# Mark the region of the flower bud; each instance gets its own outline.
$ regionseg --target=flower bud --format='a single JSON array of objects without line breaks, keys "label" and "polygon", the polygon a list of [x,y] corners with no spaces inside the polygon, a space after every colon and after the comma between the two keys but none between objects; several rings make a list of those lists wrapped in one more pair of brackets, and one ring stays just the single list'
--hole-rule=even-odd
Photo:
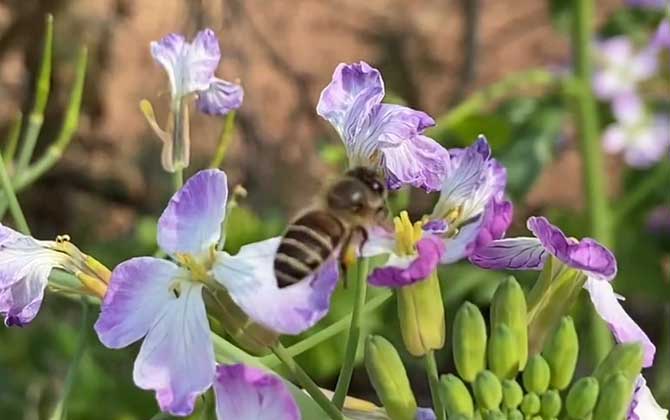
[{"label": "flower bud", "polygon": [[617,344],[597,367],[594,372],[593,375],[599,382],[602,385],[610,375],[616,372],[621,372],[633,384],[641,370],[644,357],[644,350],[640,343],[632,343]]},{"label": "flower bud", "polygon": [[518,367],[522,370],[526,363],[528,355],[528,331],[527,308],[524,292],[514,277],[510,277],[499,285],[494,295],[491,305],[491,325],[493,329],[500,324],[505,324],[512,330],[516,337],[517,343],[516,347],[518,358]]},{"label": "flower bud", "polygon": [[566,410],[570,418],[579,419],[586,418],[593,410],[597,401],[599,393],[599,385],[597,380],[592,377],[584,377],[575,382],[569,390],[566,400]]},{"label": "flower bud", "polygon": [[542,353],[550,368],[551,376],[550,384],[552,388],[562,390],[568,387],[573,376],[577,361],[579,350],[579,342],[572,317],[564,317]]},{"label": "flower bud", "polygon": [[501,323],[495,326],[488,343],[488,365],[490,370],[501,380],[515,378],[518,372],[519,360],[519,356],[517,348],[517,342],[515,334],[506,324]]},{"label": "flower bud", "polygon": [[391,420],[413,420],[417,410],[417,404],[408,379],[405,368],[394,346],[383,337],[373,335],[368,337],[365,348],[365,364],[368,375],[377,394]]},{"label": "flower bud", "polygon": [[400,324],[400,328],[404,343],[409,353],[416,357],[425,356],[429,351],[441,349],[444,345],[446,332],[444,306],[437,272],[434,272],[424,280],[398,289],[398,313]]},{"label": "flower bud", "polygon": [[551,375],[549,366],[543,357],[539,355],[535,355],[528,360],[528,363],[522,375],[524,387],[528,392],[532,392],[540,395],[547,391],[549,384]]},{"label": "flower bud", "polygon": [[523,398],[521,405],[521,411],[528,417],[532,416],[540,412],[541,407],[541,403],[540,399],[537,394],[531,392],[531,393],[526,394]]},{"label": "flower bud", "polygon": [[486,366],[486,348],[487,340],[486,325],[483,316],[477,307],[470,302],[466,302],[461,307],[456,314],[453,327],[453,356],[456,368],[460,377],[467,382],[473,382],[478,373],[484,370]]},{"label": "flower bud", "polygon": [[498,411],[487,411],[484,416],[484,420],[506,420],[507,418],[504,414]]},{"label": "flower bud", "polygon": [[541,398],[541,414],[543,418],[547,419],[559,417],[558,416],[561,410],[562,402],[561,398],[557,390],[548,390]]},{"label": "flower bud", "polygon": [[464,383],[456,376],[452,374],[442,375],[440,383],[442,398],[449,418],[454,417],[458,415],[462,415],[468,418],[472,417],[474,414],[474,405],[470,394]]},{"label": "flower bud", "polygon": [[503,406],[510,410],[515,409],[521,404],[523,397],[523,391],[520,385],[516,381],[512,379],[502,381],[503,401]]},{"label": "flower bud", "polygon": [[498,410],[500,404],[502,400],[502,385],[496,376],[492,372],[485,370],[479,373],[476,377],[473,388],[476,399],[479,407],[489,410]]},{"label": "flower bud", "polygon": [[507,414],[507,419],[510,420],[524,420],[524,417],[520,410],[514,409],[515,410],[510,410]]},{"label": "flower bud", "polygon": [[607,380],[603,383],[599,398],[593,416],[593,420],[623,420],[628,410],[633,393],[633,385],[626,375],[620,372],[618,372],[609,376]]}]

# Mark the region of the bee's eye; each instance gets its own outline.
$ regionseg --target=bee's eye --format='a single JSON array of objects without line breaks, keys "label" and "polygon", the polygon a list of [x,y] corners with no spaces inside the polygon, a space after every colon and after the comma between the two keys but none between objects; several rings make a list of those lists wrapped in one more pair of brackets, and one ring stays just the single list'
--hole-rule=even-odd
[{"label": "bee's eye", "polygon": [[381,183],[377,181],[373,181],[370,186],[373,191],[379,193],[381,193],[384,189]]}]

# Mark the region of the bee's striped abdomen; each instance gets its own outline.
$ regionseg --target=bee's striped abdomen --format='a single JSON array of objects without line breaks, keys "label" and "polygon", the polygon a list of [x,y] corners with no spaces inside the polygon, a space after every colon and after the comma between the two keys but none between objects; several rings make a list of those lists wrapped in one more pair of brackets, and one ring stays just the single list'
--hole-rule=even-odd
[{"label": "bee's striped abdomen", "polygon": [[324,210],[314,210],[303,215],[290,225],[281,241],[275,257],[274,268],[279,287],[284,287],[297,282],[311,274],[330,256],[339,245],[345,233],[345,228],[339,220]]}]

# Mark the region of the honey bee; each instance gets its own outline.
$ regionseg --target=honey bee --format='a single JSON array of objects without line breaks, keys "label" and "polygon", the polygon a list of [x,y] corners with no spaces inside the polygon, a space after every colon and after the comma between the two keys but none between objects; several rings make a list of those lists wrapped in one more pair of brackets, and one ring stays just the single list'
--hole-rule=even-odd
[{"label": "honey bee", "polygon": [[382,178],[372,169],[364,167],[357,167],[349,170],[326,190],[317,206],[303,213],[289,225],[281,240],[274,261],[274,271],[279,287],[285,287],[300,281],[318,270],[323,263],[339,252],[340,265],[344,267],[344,260],[347,250],[358,239],[361,248],[368,238],[368,229],[377,224],[382,224],[388,216],[388,208],[386,203],[387,191]]}]

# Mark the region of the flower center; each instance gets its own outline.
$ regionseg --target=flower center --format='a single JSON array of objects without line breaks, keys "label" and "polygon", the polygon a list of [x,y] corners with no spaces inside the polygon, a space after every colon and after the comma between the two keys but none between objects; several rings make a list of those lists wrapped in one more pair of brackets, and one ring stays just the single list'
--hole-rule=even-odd
[{"label": "flower center", "polygon": [[420,220],[412,224],[406,211],[402,211],[399,216],[394,218],[394,222],[396,242],[396,253],[399,255],[414,255],[416,252],[416,244],[421,238],[423,234],[423,224]]},{"label": "flower center", "polygon": [[188,270],[190,274],[190,281],[199,282],[205,283],[209,280],[210,276],[209,272],[212,266],[214,258],[213,247],[206,258],[198,258],[190,254],[178,253],[175,255],[175,259],[180,265]]}]

